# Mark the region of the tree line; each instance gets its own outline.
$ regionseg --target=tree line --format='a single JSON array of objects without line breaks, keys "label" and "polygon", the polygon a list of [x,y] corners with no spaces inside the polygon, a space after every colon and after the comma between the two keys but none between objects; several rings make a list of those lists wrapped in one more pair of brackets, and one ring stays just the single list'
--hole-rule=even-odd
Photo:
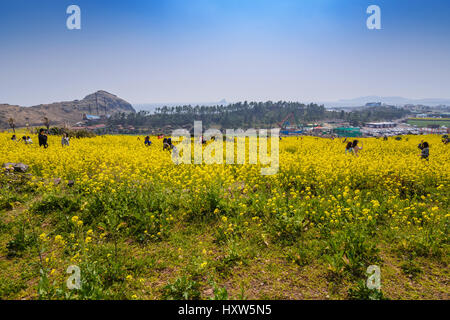
[{"label": "tree line", "polygon": [[189,105],[157,108],[154,113],[143,111],[128,114],[122,113],[114,114],[108,121],[108,125],[131,125],[137,127],[144,127],[163,128],[168,126],[179,127],[193,125],[193,121],[202,121],[204,126],[209,127],[213,125],[218,125],[224,128],[272,128],[292,114],[296,123],[289,120],[291,125],[305,125],[309,123],[318,121],[337,120],[348,122],[354,126],[359,126],[366,122],[391,120],[401,118],[410,113],[408,110],[389,106],[372,107],[349,112],[328,110],[322,105],[280,101],[276,102],[269,101],[265,102],[249,102],[245,101],[227,105],[205,106],[193,106]]}]

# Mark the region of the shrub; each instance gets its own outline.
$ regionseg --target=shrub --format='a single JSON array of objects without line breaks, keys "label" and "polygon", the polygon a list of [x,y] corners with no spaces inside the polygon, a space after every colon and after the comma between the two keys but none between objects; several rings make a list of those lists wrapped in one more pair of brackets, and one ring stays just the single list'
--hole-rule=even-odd
[{"label": "shrub", "polygon": [[173,282],[166,285],[163,289],[163,293],[162,298],[166,300],[195,300],[200,298],[200,292],[199,290],[200,286],[197,282],[190,279],[185,276],[177,279]]},{"label": "shrub", "polygon": [[348,290],[348,299],[353,300],[387,300],[387,299],[383,294],[381,290],[374,289],[370,289],[365,285],[364,281],[359,281],[357,286]]},{"label": "shrub", "polygon": [[21,256],[26,249],[31,247],[35,245],[37,240],[35,236],[26,233],[24,223],[20,227],[18,232],[14,235],[12,240],[8,242],[6,246],[7,250],[7,257],[10,258],[14,257]]},{"label": "shrub", "polygon": [[325,257],[329,264],[329,269],[335,276],[339,273],[345,270],[353,277],[359,277],[365,275],[365,269],[370,265],[379,261],[378,249],[375,242],[365,234],[363,229],[347,228],[333,236],[329,239]]}]

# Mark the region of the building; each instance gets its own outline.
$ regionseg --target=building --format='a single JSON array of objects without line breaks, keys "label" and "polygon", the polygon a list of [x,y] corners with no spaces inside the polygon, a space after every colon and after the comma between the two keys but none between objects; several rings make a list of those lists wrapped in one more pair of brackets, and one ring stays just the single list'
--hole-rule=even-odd
[{"label": "building", "polygon": [[391,122],[374,122],[370,123],[366,123],[366,127],[373,128],[393,128],[397,126],[397,123]]},{"label": "building", "polygon": [[85,127],[85,129],[90,130],[94,130],[105,129],[106,127],[106,125],[104,124],[96,124],[98,125],[94,125]]},{"label": "building", "polygon": [[314,132],[327,133],[331,132],[333,129],[333,127],[325,125],[321,125],[323,126],[317,126],[313,128],[313,130]]},{"label": "building", "polygon": [[340,127],[338,128],[333,129],[333,133],[337,134],[340,137],[359,137],[362,135],[359,127]]},{"label": "building", "polygon": [[303,130],[282,130],[279,132],[283,135],[298,135],[303,133]]},{"label": "building", "polygon": [[93,121],[100,120],[101,118],[100,116],[85,114],[83,114],[83,120],[88,120]]}]

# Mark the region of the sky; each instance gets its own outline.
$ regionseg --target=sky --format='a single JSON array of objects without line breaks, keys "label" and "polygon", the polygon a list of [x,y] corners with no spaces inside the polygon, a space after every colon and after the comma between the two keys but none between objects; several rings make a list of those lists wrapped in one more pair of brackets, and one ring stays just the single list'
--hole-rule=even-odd
[{"label": "sky", "polygon": [[[98,90],[106,90],[132,103],[186,102],[243,101],[287,100],[304,102],[331,101],[370,95],[389,96],[401,96],[409,98],[450,98],[450,1],[444,0],[161,0],[69,0],[0,0],[0,102],[27,106],[53,102],[79,99]],[[366,12],[368,5],[378,5],[381,10],[381,30],[369,30],[365,23],[369,16]],[[67,7],[74,4],[81,8],[81,30],[67,30]]]}]

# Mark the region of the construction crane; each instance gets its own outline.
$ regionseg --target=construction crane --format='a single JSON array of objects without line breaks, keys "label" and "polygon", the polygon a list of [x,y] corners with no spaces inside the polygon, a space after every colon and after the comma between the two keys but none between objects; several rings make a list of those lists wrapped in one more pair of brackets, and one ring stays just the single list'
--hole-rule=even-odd
[{"label": "construction crane", "polygon": [[280,122],[277,123],[278,126],[281,130],[281,134],[292,135],[299,134],[303,133],[303,131],[298,129],[299,128],[286,128],[292,124],[288,122],[288,120],[291,120],[293,125],[294,124],[296,124],[294,113],[290,113]]},{"label": "construction crane", "polygon": [[293,113],[291,113],[287,115],[282,121],[277,123],[277,125],[278,125],[280,129],[285,129],[285,124],[289,125],[290,123],[287,121],[291,119],[293,120],[293,123],[295,123],[295,118]]}]

